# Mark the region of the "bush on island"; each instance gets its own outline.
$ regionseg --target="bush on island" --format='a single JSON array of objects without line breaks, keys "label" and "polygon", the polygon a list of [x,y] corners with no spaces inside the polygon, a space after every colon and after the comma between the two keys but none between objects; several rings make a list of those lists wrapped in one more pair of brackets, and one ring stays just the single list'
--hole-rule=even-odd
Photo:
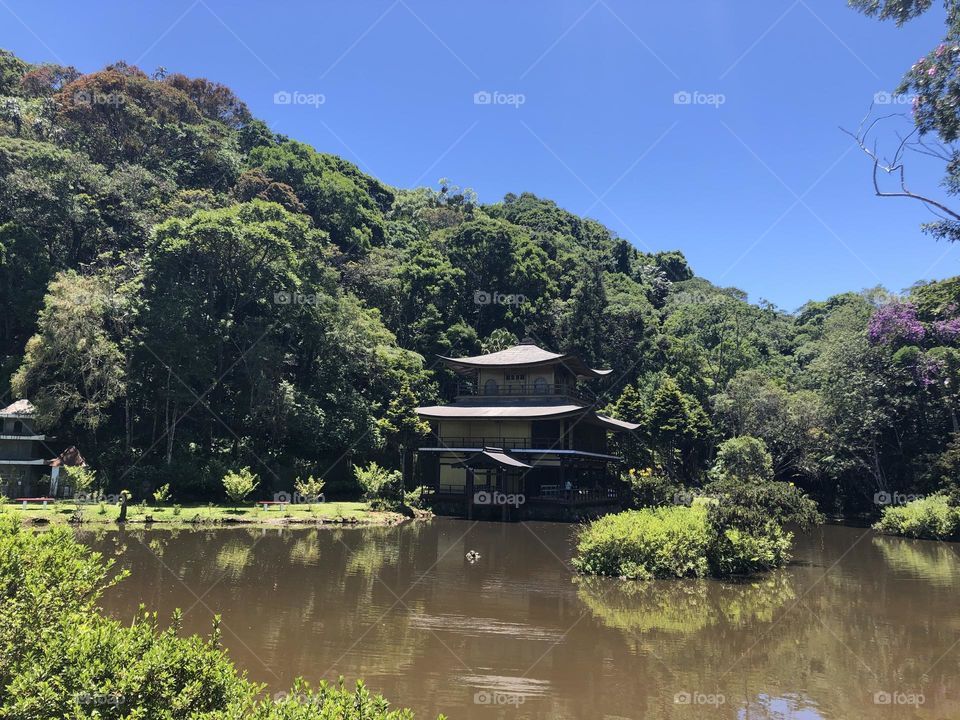
[{"label": "bush on island", "polygon": [[904,505],[888,506],[883,509],[881,519],[874,525],[875,529],[885,534],[898,535],[915,538],[936,539],[952,538],[960,535],[960,509],[952,505],[946,495],[938,494],[927,497],[913,500]]}]

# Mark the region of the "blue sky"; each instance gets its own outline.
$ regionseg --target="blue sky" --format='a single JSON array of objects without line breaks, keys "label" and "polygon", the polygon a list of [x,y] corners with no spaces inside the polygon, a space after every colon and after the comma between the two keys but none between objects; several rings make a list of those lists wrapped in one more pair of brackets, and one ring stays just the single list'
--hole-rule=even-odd
[{"label": "blue sky", "polygon": [[[486,203],[512,192],[530,191],[601,221],[643,250],[682,249],[697,273],[721,285],[733,285],[791,311],[807,300],[881,284],[897,291],[916,281],[958,275],[959,252],[920,233],[919,224],[931,218],[919,203],[873,197],[869,161],[838,128],[855,129],[877,92],[892,89],[907,68],[943,35],[941,10],[900,29],[862,17],[840,0],[689,0],[683,3],[573,0],[454,3],[429,0],[367,0],[348,3],[181,0],[164,3],[121,2],[39,3],[34,0],[0,0],[0,44],[33,61],[60,61],[88,72],[121,58],[150,72],[158,66],[223,82],[233,88],[273,129],[345,157],[393,186],[433,184],[442,177],[475,190]],[[940,165],[916,163],[910,169],[913,188],[938,193]],[[475,93],[497,93],[494,103],[476,104]],[[293,103],[274,102],[282,92],[299,93]],[[696,99],[688,105],[674,101],[684,91]]]}]

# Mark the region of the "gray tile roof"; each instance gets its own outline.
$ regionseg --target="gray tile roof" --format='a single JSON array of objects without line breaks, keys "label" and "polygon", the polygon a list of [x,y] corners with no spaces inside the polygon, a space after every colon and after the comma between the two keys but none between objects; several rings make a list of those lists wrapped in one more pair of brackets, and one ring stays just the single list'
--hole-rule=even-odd
[{"label": "gray tile roof", "polygon": [[36,409],[29,400],[21,399],[0,410],[0,416],[12,416],[31,417],[36,414]]},{"label": "gray tile roof", "polygon": [[443,360],[458,369],[467,369],[489,367],[510,367],[561,364],[580,377],[600,377],[610,374],[611,370],[594,369],[589,367],[576,355],[555,353],[546,350],[532,343],[522,343],[500,351],[475,356],[456,358],[444,356],[438,356]]}]

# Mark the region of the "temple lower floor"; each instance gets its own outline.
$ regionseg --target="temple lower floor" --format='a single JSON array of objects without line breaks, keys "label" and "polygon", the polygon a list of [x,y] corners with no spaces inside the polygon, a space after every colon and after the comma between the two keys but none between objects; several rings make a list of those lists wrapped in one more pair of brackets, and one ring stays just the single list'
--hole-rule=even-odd
[{"label": "temple lower floor", "polygon": [[613,468],[616,458],[572,451],[544,453],[515,453],[510,457],[523,462],[527,467],[513,467],[475,460],[476,454],[471,451],[434,451],[422,448],[416,457],[415,484],[425,487],[433,496],[435,510],[441,514],[463,515],[467,517],[512,520],[532,518],[557,519],[576,519],[582,515],[600,514],[620,507],[622,494],[621,483]]}]

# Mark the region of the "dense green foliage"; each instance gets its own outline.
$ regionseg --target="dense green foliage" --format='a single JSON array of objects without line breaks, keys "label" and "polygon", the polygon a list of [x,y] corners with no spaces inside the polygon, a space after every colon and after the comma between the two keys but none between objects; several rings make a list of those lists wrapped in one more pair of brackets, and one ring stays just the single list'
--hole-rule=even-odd
[{"label": "dense green foliage", "polygon": [[602,517],[588,525],[580,532],[574,564],[579,571],[585,573],[639,579],[665,577],[706,576],[709,572],[707,554],[710,542],[706,508],[666,507],[631,511]]},{"label": "dense green foliage", "polygon": [[885,533],[917,538],[938,539],[956,538],[960,533],[960,509],[950,503],[944,495],[934,495],[929,497],[912,500],[904,505],[885,507],[881,519],[873,526],[878,530]]},{"label": "dense green foliage", "polygon": [[[290,488],[297,477],[318,476],[333,497],[361,493],[351,468],[374,461],[394,470],[428,428],[413,415],[415,405],[449,399],[452,376],[434,357],[500,349],[527,335],[549,349],[579,352],[592,364],[614,369],[608,381],[591,385],[599,407],[642,428],[616,440],[628,463],[669,487],[703,487],[720,441],[748,435],[764,441],[777,481],[797,483],[831,510],[871,510],[876,491],[931,492],[951,483],[951,435],[960,430],[956,410],[960,385],[960,280],[916,286],[899,300],[881,290],[844,294],[788,313],[695,276],[680,251],[642,253],[601,225],[529,193],[509,194],[500,202],[480,204],[474,194],[441,180],[440,188],[390,188],[339,158],[270,132],[227,87],[175,74],[151,76],[122,62],[90,74],[54,65],[34,65],[0,53],[0,395],[32,398],[51,433],[77,444],[97,466],[101,491],[130,488],[138,501],[166,483],[179,502],[224,498],[220,480],[230,468],[248,466],[260,476],[259,497]],[[899,326],[905,306],[922,329]]]},{"label": "dense green foliage", "polygon": [[584,527],[579,534],[574,565],[582,573],[637,579],[718,576],[752,573],[780,566],[788,560],[792,535],[773,522],[753,531],[731,525],[723,526],[712,518],[716,503],[698,501],[691,507],[665,507],[636,510],[605,516]]},{"label": "dense green foliage", "polygon": [[17,518],[7,515],[0,519],[0,717],[21,720],[46,720],[54,717],[87,718],[138,718],[144,720],[238,720],[243,717],[264,720],[295,720],[310,718],[354,720],[410,720],[414,716],[407,710],[390,711],[384,698],[371,695],[360,682],[355,690],[325,683],[314,689],[299,680],[291,692],[264,697],[263,687],[252,683],[237,672],[221,646],[216,622],[209,638],[181,637],[179,612],[167,629],[160,629],[156,615],[141,611],[131,625],[103,618],[96,605],[102,592],[123,577],[112,574],[113,563],[79,544],[65,527],[38,534],[22,529]]}]

